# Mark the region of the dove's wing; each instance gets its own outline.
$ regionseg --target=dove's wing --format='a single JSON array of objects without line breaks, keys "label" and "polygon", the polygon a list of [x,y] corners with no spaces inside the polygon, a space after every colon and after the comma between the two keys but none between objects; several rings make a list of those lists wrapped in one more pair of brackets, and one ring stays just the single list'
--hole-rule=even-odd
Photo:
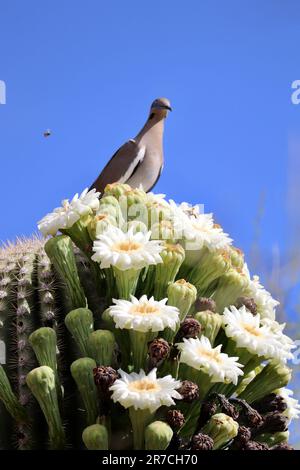
[{"label": "dove's wing", "polygon": [[145,156],[145,147],[140,145],[133,139],[127,142],[117,150],[113,156],[104,168],[98,177],[92,185],[90,189],[94,188],[102,194],[107,184],[110,184],[115,182],[124,183],[131,177]]}]

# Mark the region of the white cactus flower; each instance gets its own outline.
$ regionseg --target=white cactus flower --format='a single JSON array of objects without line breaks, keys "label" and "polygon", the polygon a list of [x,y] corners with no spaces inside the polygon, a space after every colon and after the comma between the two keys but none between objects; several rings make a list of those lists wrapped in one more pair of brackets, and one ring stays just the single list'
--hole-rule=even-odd
[{"label": "white cactus flower", "polygon": [[155,367],[148,375],[142,370],[138,373],[134,373],[129,374],[120,369],[118,371],[121,377],[122,378],[116,380],[110,388],[112,392],[112,400],[119,403],[126,408],[132,407],[136,410],[143,410],[147,409],[154,413],[161,405],[170,406],[175,404],[174,399],[181,399],[182,397],[177,391],[181,384],[181,382],[175,379],[170,375],[161,378],[157,378],[157,370]]}]

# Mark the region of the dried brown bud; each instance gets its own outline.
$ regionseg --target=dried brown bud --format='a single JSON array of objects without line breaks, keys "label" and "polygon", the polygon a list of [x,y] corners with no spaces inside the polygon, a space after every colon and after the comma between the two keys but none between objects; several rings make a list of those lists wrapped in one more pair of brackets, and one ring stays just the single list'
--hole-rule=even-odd
[{"label": "dried brown bud", "polygon": [[287,430],[288,421],[288,417],[287,417],[283,415],[279,412],[270,412],[266,414],[263,416],[264,420],[262,424],[259,428],[260,433],[264,432],[272,433],[279,432],[283,432]]},{"label": "dried brown bud", "polygon": [[189,317],[185,319],[181,325],[177,335],[177,339],[180,341],[183,338],[195,338],[200,334],[201,330],[201,325],[196,319]]},{"label": "dried brown bud", "polygon": [[168,342],[164,339],[160,338],[157,338],[148,344],[148,351],[150,360],[150,364],[151,368],[155,367],[169,355],[170,350],[170,346]]},{"label": "dried brown bud", "polygon": [[185,422],[185,419],[183,414],[181,411],[174,409],[172,410],[168,410],[166,418],[167,422],[173,430],[177,430],[181,428]]},{"label": "dried brown bud", "polygon": [[206,434],[198,433],[192,437],[191,444],[191,449],[192,451],[211,450],[213,449],[214,442],[212,438]]},{"label": "dried brown bud", "polygon": [[116,379],[118,379],[119,375],[117,371],[115,371],[112,367],[108,366],[100,366],[93,369],[94,379],[96,385],[97,385],[98,389],[101,393],[106,394],[109,392],[109,388],[112,386]]},{"label": "dried brown bud", "polygon": [[284,443],[280,443],[272,447],[270,450],[285,450],[289,451],[292,450],[296,450],[288,444],[283,442]]},{"label": "dried brown bud", "polygon": [[217,411],[218,405],[214,400],[210,399],[209,399],[202,404],[200,414],[197,425],[197,429],[201,429]]},{"label": "dried brown bud", "polygon": [[238,432],[237,438],[242,442],[244,443],[248,442],[251,438],[251,433],[250,429],[244,426],[240,426]]},{"label": "dried brown bud", "polygon": [[239,450],[243,449],[245,445],[251,438],[251,430],[248,428],[244,426],[239,426],[238,433],[236,437],[234,439],[231,449],[238,450]]},{"label": "dried brown bud", "polygon": [[240,407],[239,420],[240,423],[250,427],[253,428],[257,428],[263,423],[263,419],[259,413],[253,408],[244,400],[243,399],[233,398],[235,399],[230,399],[230,402],[234,403],[237,407]]},{"label": "dried brown bud", "polygon": [[178,391],[182,397],[182,401],[188,403],[190,403],[199,398],[199,388],[197,384],[191,381],[185,380],[181,382],[181,385]]},{"label": "dried brown bud", "polygon": [[250,405],[254,408],[260,413],[274,412],[274,411],[278,412],[282,412],[286,410],[287,406],[287,405],[284,399],[281,395],[277,395],[274,393],[270,393],[261,399],[255,402]]},{"label": "dried brown bud", "polygon": [[196,312],[205,311],[209,311],[213,313],[217,312],[216,311],[216,303],[213,299],[204,297],[201,297],[197,299],[195,303],[195,308]]},{"label": "dried brown bud", "polygon": [[266,451],[264,450],[269,450],[268,446],[265,444],[250,440],[244,445],[243,450],[254,450],[262,451],[260,450]]},{"label": "dried brown bud", "polygon": [[254,315],[258,314],[257,313],[257,306],[253,298],[247,297],[241,296],[243,297],[239,297],[236,302],[236,306],[238,309],[244,305],[246,308],[248,310]]},{"label": "dried brown bud", "polygon": [[221,394],[214,393],[209,396],[213,399],[214,398],[219,404],[221,408],[221,411],[235,420],[237,420],[239,416],[239,412],[235,406],[229,402],[229,401],[225,396]]},{"label": "dried brown bud", "polygon": [[176,451],[181,449],[182,445],[182,440],[178,435],[178,434],[174,432],[172,438],[168,447],[167,448],[168,451]]}]

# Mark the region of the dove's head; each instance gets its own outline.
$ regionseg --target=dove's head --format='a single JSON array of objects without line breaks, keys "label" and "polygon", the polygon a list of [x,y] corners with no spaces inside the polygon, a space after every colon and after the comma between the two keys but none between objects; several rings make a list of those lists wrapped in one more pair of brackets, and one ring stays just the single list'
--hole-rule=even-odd
[{"label": "dove's head", "polygon": [[153,102],[151,106],[150,113],[150,115],[156,115],[160,117],[166,117],[168,112],[168,111],[172,111],[171,105],[169,100],[166,98],[158,98],[153,101]]}]

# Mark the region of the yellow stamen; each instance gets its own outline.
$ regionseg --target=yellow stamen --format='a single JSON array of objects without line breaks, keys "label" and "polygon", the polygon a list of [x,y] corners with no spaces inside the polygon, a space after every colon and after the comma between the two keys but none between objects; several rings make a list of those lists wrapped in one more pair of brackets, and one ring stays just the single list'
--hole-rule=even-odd
[{"label": "yellow stamen", "polygon": [[246,331],[254,336],[259,337],[263,336],[262,335],[258,328],[254,326],[245,324],[243,326]]},{"label": "yellow stamen", "polygon": [[220,359],[219,352],[213,350],[209,351],[204,349],[200,347],[197,352],[198,352],[199,356],[204,356],[215,361],[215,362],[219,363],[223,362]]},{"label": "yellow stamen", "polygon": [[130,383],[129,387],[128,388],[133,391],[142,392],[150,392],[157,391],[160,389],[157,383],[151,382],[149,379],[145,378],[146,379],[141,379],[141,380]]},{"label": "yellow stamen", "polygon": [[114,246],[114,250],[120,252],[130,252],[139,250],[142,246],[141,244],[136,242],[130,241],[125,241],[123,242],[118,243]]},{"label": "yellow stamen", "polygon": [[159,309],[157,307],[144,303],[145,304],[137,305],[133,305],[130,310],[131,312],[132,313],[141,315],[145,315],[159,313]]}]

